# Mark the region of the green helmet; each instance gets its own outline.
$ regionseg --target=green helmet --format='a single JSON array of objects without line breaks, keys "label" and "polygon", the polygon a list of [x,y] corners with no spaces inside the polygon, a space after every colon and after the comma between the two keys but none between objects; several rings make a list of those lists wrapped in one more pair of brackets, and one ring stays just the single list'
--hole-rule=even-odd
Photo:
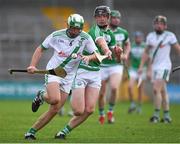
[{"label": "green helmet", "polygon": [[159,15],[157,17],[156,15],[153,21],[154,23],[157,22],[161,22],[165,24],[166,26],[167,22],[167,18],[165,16]]},{"label": "green helmet", "polygon": [[121,18],[121,13],[117,10],[111,10],[111,15],[112,17],[116,17]]},{"label": "green helmet", "polygon": [[72,27],[76,27],[82,29],[83,29],[84,21],[83,17],[81,15],[77,14],[71,14],[68,18],[68,23],[67,21],[68,26]]}]

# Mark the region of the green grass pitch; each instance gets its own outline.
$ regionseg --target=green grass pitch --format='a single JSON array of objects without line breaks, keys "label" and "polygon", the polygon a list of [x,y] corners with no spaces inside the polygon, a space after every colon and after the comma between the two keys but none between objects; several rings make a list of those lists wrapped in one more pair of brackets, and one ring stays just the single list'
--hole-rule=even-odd
[{"label": "green grass pitch", "polygon": [[[139,115],[135,113],[128,115],[127,111],[129,104],[125,102],[117,103],[115,110],[115,124],[109,124],[99,125],[98,121],[98,115],[97,108],[93,115],[84,123],[77,128],[73,130],[66,140],[55,140],[54,137],[55,134],[58,130],[63,128],[70,118],[66,115],[62,117],[58,115],[45,127],[36,134],[37,140],[35,141],[30,141],[24,140],[24,134],[36,120],[40,114],[48,109],[47,103],[40,107],[39,111],[36,113],[31,113],[31,101],[8,101],[0,100],[0,143],[25,143],[29,142],[44,143],[81,143],[128,143],[134,142],[139,143],[149,143],[160,143],[158,142],[165,143],[173,142],[180,143],[180,105],[176,104],[171,104],[171,114],[173,121],[171,124],[162,124],[164,123],[152,124],[148,122],[149,118],[152,114],[153,107],[151,103],[147,103],[143,104],[143,114]],[[66,103],[65,107],[66,111],[68,106]],[[161,114],[162,117],[162,111]]]}]

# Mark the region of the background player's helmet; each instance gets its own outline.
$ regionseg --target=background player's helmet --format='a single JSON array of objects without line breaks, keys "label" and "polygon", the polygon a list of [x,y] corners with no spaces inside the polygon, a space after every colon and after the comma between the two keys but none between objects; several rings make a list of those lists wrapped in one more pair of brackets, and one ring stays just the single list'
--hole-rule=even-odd
[{"label": "background player's helmet", "polygon": [[153,21],[154,23],[157,22],[161,22],[165,24],[166,26],[167,22],[167,18],[166,17],[161,15],[157,15],[157,17],[156,15]]},{"label": "background player's helmet", "polygon": [[111,10],[111,14],[109,14],[113,17],[116,17],[120,19],[121,17],[121,13],[117,10]]},{"label": "background player's helmet", "polygon": [[95,8],[94,12],[94,16],[96,16],[100,15],[105,14],[109,16],[111,12],[110,8],[106,6],[99,6]]},{"label": "background player's helmet", "polygon": [[67,23],[69,27],[73,27],[80,28],[82,30],[83,29],[84,21],[83,17],[81,15],[77,14],[73,14],[68,17],[68,22]]},{"label": "background player's helmet", "polygon": [[142,32],[140,31],[135,31],[133,34],[134,37],[143,37],[144,36]]}]

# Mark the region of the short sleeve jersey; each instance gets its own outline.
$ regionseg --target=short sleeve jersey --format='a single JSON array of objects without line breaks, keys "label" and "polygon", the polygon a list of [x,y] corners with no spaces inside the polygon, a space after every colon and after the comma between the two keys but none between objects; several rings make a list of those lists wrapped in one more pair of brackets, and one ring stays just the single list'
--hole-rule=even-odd
[{"label": "short sleeve jersey", "polygon": [[115,37],[116,42],[116,46],[117,45],[123,48],[124,50],[124,46],[126,42],[129,42],[129,36],[128,31],[120,27],[117,27],[114,31],[113,29],[113,33]]},{"label": "short sleeve jersey", "polygon": [[125,44],[127,42],[129,42],[129,35],[127,31],[127,30],[124,29],[120,27],[117,27],[113,32],[115,36],[116,42],[116,44],[122,47],[123,49]]},{"label": "short sleeve jersey", "polygon": [[[150,47],[151,48],[150,53],[151,59],[153,55],[154,55],[154,59],[152,64],[152,68],[155,69],[166,69],[170,70],[172,65],[170,58],[170,53],[171,45],[172,45],[178,42],[177,41],[175,34],[169,31],[164,31],[163,33],[159,35],[154,32],[149,33],[146,39],[146,45]],[[154,54],[156,50],[158,46],[161,41],[162,41],[162,43],[157,51],[155,55]]]},{"label": "short sleeve jersey", "polygon": [[145,48],[145,42],[142,42],[142,43],[138,45],[134,42],[132,42],[131,47],[130,57],[131,67],[135,69],[138,69],[141,61],[141,58]]},{"label": "short sleeve jersey", "polygon": [[[51,34],[45,39],[41,45],[42,48],[47,49],[52,49],[54,50],[54,54],[53,55],[49,61],[46,67],[46,69],[51,69],[56,67],[60,65],[61,66],[65,69],[67,73],[74,73],[77,69],[81,60],[81,56],[83,51],[85,50],[90,53],[93,53],[96,49],[96,47],[90,35],[87,33],[83,31],[80,34],[80,35],[75,38],[71,38],[67,36],[66,31],[68,29],[61,29],[63,30],[56,31]],[[77,58],[73,58],[72,54],[76,54]]]},{"label": "short sleeve jersey", "polygon": [[[109,28],[105,30],[104,29],[100,29],[97,25],[93,25],[95,26],[92,26],[89,32],[89,33],[95,42],[101,37],[103,37],[107,43],[108,46],[111,51],[115,46],[116,43],[115,38],[113,33]],[[108,59],[104,59],[101,64],[101,66],[108,66],[112,64],[116,64],[115,58],[113,54],[112,56],[112,60]],[[97,46],[99,51],[100,51],[101,54],[104,54],[102,50],[99,46]]]},{"label": "short sleeve jersey", "polygon": [[[108,46],[110,49],[114,48],[115,44],[115,38],[111,30],[110,29],[104,30],[100,29],[96,24],[94,25],[90,28],[90,29],[88,33],[90,34],[95,43],[98,39],[104,37],[106,41]],[[81,61],[80,68],[83,68],[87,70],[94,71],[98,71],[100,70],[99,65],[100,67],[100,63],[95,61],[92,61],[87,65],[82,62]],[[111,63],[111,61],[115,62],[114,58],[113,60],[111,60],[106,59],[102,61],[101,65],[105,65]],[[96,44],[96,45],[98,49],[97,48],[97,52],[101,53],[102,55],[104,54],[101,48]],[[84,53],[85,55],[89,55],[88,54],[85,50]]]}]

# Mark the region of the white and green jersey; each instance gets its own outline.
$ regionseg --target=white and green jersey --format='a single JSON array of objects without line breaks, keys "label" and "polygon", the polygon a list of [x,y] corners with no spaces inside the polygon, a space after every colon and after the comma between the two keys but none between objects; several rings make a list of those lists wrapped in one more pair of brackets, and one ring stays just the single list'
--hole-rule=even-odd
[{"label": "white and green jersey", "polygon": [[141,58],[145,48],[145,43],[143,42],[139,44],[137,44],[134,42],[132,42],[131,47],[130,57],[131,67],[137,70],[139,67],[141,60]]},{"label": "white and green jersey", "polygon": [[[61,29],[63,30],[56,31],[49,35],[44,41],[41,47],[45,49],[49,49],[50,48],[54,50],[54,54],[53,55],[49,61],[46,67],[46,69],[50,69],[55,68],[60,65],[61,66],[65,69],[68,74],[71,74],[75,72],[76,71],[81,60],[81,56],[83,51],[85,50],[91,54],[97,49],[90,35],[87,33],[83,31],[80,34],[80,35],[75,38],[71,38],[67,36],[66,31],[68,29]],[[72,54],[77,56],[77,58],[73,58]]]},{"label": "white and green jersey", "polygon": [[[172,65],[170,58],[170,53],[171,45],[172,45],[178,42],[177,41],[175,34],[169,31],[164,31],[163,33],[159,35],[154,32],[149,33],[146,40],[146,45],[151,47],[151,51],[150,53],[152,58],[154,54],[154,56],[152,66],[153,69],[166,69],[170,70]],[[156,51],[158,45],[162,40],[162,44],[158,47],[160,48]],[[155,50],[156,52],[156,54],[155,55]]]},{"label": "white and green jersey", "polygon": [[[89,33],[96,44],[96,42],[98,39],[104,37],[107,43],[107,45],[108,45],[110,49],[114,48],[115,44],[115,38],[111,30],[109,29],[105,30],[101,29],[96,25],[93,25],[90,29],[88,33]],[[92,61],[87,65],[81,62],[80,67],[81,68],[92,71],[98,71],[100,70],[99,65],[100,67],[100,63],[95,61]],[[101,65],[110,65],[108,64],[112,61],[114,62],[116,61],[106,59],[102,61]],[[98,49],[97,52],[101,52],[99,53],[104,54],[101,48],[97,45],[96,45]],[[90,54],[86,51],[84,51],[83,53],[84,55],[88,55]]]}]

